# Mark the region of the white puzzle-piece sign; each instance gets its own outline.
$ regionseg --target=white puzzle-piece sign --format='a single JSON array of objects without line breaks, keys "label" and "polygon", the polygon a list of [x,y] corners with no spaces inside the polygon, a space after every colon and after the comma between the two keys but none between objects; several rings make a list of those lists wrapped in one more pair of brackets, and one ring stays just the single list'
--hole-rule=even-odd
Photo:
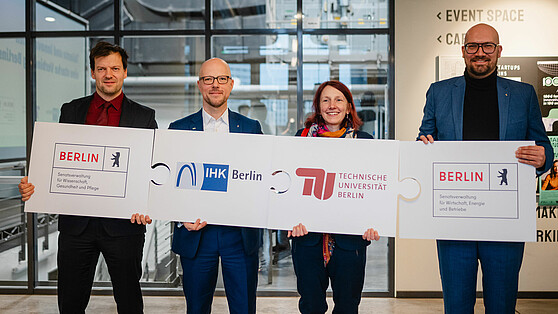
[{"label": "white puzzle-piece sign", "polygon": [[268,228],[289,230],[300,223],[304,224],[308,231],[361,235],[369,228],[374,228],[383,236],[395,236],[396,226],[397,172],[398,141],[356,139],[352,140],[342,139],[297,137],[276,137],[271,168],[288,174],[290,178],[290,186],[288,190],[277,186],[277,191],[283,193],[273,193],[270,198]]},{"label": "white puzzle-piece sign", "polygon": [[451,142],[440,141],[426,145],[421,142],[402,142],[400,148],[400,175],[416,178],[421,184],[422,193],[415,200],[399,202],[399,237],[404,238],[479,240],[504,241],[535,241],[536,205],[534,179],[535,175],[533,167],[518,162],[514,154],[518,147],[534,144],[526,141],[510,142],[506,141],[490,142]]},{"label": "white puzzle-piece sign", "polygon": [[[153,163],[159,174],[150,187],[148,215],[155,219],[194,222],[198,218],[211,224],[254,227],[263,227],[266,223],[271,171],[272,136],[240,134],[207,133],[198,131],[168,130],[157,130],[154,145]],[[164,177],[168,172],[168,178]]]},{"label": "white puzzle-piece sign", "polygon": [[153,130],[130,128],[118,128],[118,132],[114,132],[117,128],[97,126],[36,122],[34,131],[29,173],[29,181],[36,186],[35,193],[25,205],[25,212],[33,212],[80,215],[120,218],[130,218],[134,212],[146,212],[149,186]]}]

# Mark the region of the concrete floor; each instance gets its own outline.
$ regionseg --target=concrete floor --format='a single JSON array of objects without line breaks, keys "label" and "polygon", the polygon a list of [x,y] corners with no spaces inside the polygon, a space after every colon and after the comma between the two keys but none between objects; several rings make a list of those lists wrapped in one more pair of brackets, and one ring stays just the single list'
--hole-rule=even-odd
[{"label": "concrete floor", "polygon": [[[441,299],[412,299],[390,298],[363,298],[360,308],[360,313],[432,314],[443,313],[443,303]],[[21,314],[31,314],[38,313],[43,314],[58,313],[56,296],[34,295],[0,295],[0,313]],[[298,297],[258,297],[257,312],[264,314],[275,314],[298,313],[297,308]],[[167,314],[180,313],[185,313],[185,302],[183,297],[170,297],[148,296],[143,298],[145,303],[145,313],[163,313]],[[558,300],[545,300],[519,299],[516,309],[516,313],[527,314],[545,314],[558,313]],[[112,296],[92,296],[86,313],[117,313]],[[225,297],[215,297],[213,307],[213,313],[228,313]],[[475,309],[475,313],[485,313],[480,298]],[[327,299],[330,306],[328,313],[331,313],[332,299]]]}]

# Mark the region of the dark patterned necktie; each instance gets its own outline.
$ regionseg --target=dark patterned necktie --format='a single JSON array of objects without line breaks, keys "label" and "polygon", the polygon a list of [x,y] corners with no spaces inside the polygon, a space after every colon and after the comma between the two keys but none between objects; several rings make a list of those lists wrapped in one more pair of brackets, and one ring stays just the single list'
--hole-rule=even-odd
[{"label": "dark patterned necktie", "polygon": [[96,124],[97,125],[108,126],[108,111],[110,107],[113,105],[109,102],[105,102],[101,107],[101,111],[100,114],[97,119]]}]

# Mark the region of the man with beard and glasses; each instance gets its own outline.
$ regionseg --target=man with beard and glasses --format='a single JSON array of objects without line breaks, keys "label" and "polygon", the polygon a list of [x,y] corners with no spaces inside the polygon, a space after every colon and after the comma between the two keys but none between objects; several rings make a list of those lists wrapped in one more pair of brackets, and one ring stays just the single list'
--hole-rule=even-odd
[{"label": "man with beard and glasses", "polygon": [[[198,218],[195,222],[180,222],[175,224],[172,246],[172,250],[180,255],[183,272],[183,287],[188,313],[210,313],[218,272],[219,260],[221,260],[224,285],[230,313],[256,313],[256,294],[259,258],[257,253],[261,243],[261,229],[240,227],[210,225]],[[239,133],[262,134],[260,122],[250,119],[228,109],[227,102],[234,84],[228,64],[222,59],[214,58],[204,62],[201,67],[197,84],[203,99],[202,109],[191,115],[171,123],[169,129],[191,130],[207,132],[227,133]],[[183,204],[188,207],[196,204]]]},{"label": "man with beard and glasses", "polygon": [[[519,162],[534,166],[539,176],[551,167],[553,159],[553,151],[543,125],[537,98],[534,89],[531,85],[502,78],[497,76],[497,62],[502,52],[497,31],[491,26],[479,23],[468,30],[462,52],[466,67],[464,75],[432,84],[427,92],[423,118],[418,137],[427,145],[435,140],[448,141],[482,141],[493,140],[508,141],[531,140],[537,145],[519,147],[515,154]],[[447,240],[437,240],[438,258],[443,291],[445,313],[473,313],[476,299],[476,283],[479,260],[482,268],[483,278],[483,296],[486,313],[515,313],[519,275],[524,249],[524,242],[463,241]]]}]

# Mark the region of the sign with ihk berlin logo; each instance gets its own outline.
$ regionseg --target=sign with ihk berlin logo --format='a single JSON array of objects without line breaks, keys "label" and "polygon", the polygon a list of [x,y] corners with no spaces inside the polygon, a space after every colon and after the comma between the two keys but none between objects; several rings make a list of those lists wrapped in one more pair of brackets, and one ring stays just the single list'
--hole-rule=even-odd
[{"label": "sign with ihk berlin logo", "polygon": [[153,164],[160,165],[154,169],[163,173],[160,179],[154,181],[150,188],[149,207],[148,215],[166,220],[195,221],[199,218],[211,224],[258,227],[264,226],[267,221],[267,207],[270,190],[272,147],[272,137],[263,135],[229,134],[179,130],[157,130],[154,142]]},{"label": "sign with ihk berlin logo", "polygon": [[188,163],[180,162],[177,165],[176,187],[180,189],[189,189],[211,191],[216,191],[227,192],[228,180],[229,165],[202,163],[186,162]]}]

